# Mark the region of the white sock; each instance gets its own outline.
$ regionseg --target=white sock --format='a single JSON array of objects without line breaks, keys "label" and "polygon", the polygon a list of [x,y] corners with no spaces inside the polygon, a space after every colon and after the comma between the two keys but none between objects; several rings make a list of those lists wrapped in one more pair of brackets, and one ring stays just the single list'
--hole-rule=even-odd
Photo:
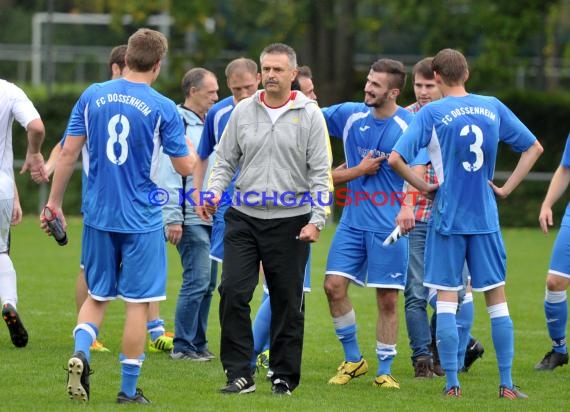
[{"label": "white sock", "polygon": [[7,253],[0,253],[0,299],[2,304],[11,304],[15,309],[17,302],[17,290],[16,273],[10,257]]}]

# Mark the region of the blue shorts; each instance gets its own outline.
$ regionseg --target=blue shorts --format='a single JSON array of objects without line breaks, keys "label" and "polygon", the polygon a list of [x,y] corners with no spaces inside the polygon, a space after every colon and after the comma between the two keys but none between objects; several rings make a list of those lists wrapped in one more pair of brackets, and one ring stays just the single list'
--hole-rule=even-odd
[{"label": "blue shorts", "polygon": [[[309,244],[309,253],[307,261],[305,268],[304,284],[303,288],[303,292],[311,292],[311,247]],[[265,280],[265,278],[263,278],[263,290],[265,294],[269,294],[269,293]]]},{"label": "blue shorts", "polygon": [[363,286],[404,290],[406,282],[406,277],[408,262],[408,237],[403,237],[391,245],[383,246],[383,242],[390,233],[370,232],[354,229],[342,223],[337,228],[329,250],[326,269],[326,275],[338,275],[348,278],[357,284]]},{"label": "blue shorts", "polygon": [[561,226],[553,247],[549,268],[549,273],[567,278],[570,278],[570,227],[566,226]]},{"label": "blue shorts", "polygon": [[225,224],[224,215],[227,210],[230,206],[230,203],[223,203],[216,212],[213,218],[212,232],[211,237],[210,249],[210,253],[209,257],[213,260],[222,263],[224,258],[224,242]]},{"label": "blue shorts", "polygon": [[90,295],[94,299],[100,301],[112,300],[118,298],[131,302],[144,302],[157,301],[166,299],[166,275],[167,269],[166,252],[164,232],[162,228],[151,232],[133,234],[103,231],[84,225],[83,232],[82,260],[85,268],[85,276]]},{"label": "blue shorts", "polygon": [[476,291],[484,291],[492,289],[504,284],[506,275],[506,256],[504,244],[500,231],[487,234],[453,235],[441,235],[435,230],[434,226],[430,225],[427,236],[425,254],[425,271],[424,286],[441,290],[461,290],[464,284],[463,273],[465,261],[470,273],[472,289]]}]

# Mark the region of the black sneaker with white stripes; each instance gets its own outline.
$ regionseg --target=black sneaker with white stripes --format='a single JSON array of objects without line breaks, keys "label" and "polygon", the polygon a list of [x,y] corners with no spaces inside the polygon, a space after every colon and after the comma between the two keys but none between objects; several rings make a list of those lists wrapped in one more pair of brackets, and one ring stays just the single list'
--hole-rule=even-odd
[{"label": "black sneaker with white stripes", "polygon": [[291,393],[289,385],[286,381],[278,378],[273,381],[272,386],[272,394],[277,395],[291,395]]},{"label": "black sneaker with white stripes", "polygon": [[239,377],[232,380],[228,381],[227,385],[221,388],[219,392],[226,394],[242,394],[254,392],[256,389],[254,381],[251,377]]}]

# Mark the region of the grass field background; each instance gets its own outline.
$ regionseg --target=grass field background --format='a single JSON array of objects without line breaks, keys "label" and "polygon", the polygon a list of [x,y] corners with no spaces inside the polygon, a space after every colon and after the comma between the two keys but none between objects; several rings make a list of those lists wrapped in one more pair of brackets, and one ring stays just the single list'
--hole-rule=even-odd
[{"label": "grass field background", "polygon": [[[537,229],[507,229],[503,231],[508,255],[507,291],[510,311],[515,325],[515,342],[514,381],[531,398],[527,400],[512,402],[498,398],[498,374],[490,334],[489,320],[481,294],[475,293],[475,319],[473,334],[485,345],[485,354],[468,373],[460,375],[464,396],[460,399],[446,399],[440,395],[444,379],[414,380],[403,313],[403,297],[400,298],[400,326],[397,355],[392,373],[401,383],[400,391],[383,391],[372,386],[376,368],[375,341],[376,305],[373,290],[351,286],[349,291],[357,314],[359,344],[370,367],[368,374],[343,387],[326,385],[343,358],[342,349],[334,333],[322,284],[327,252],[335,228],[329,225],[312,252],[312,292],[307,296],[305,340],[301,384],[291,397],[274,397],[263,374],[256,378],[257,391],[251,395],[223,396],[217,391],[226,382],[219,359],[206,363],[171,361],[167,354],[147,354],[139,385],[153,402],[148,409],[164,411],[245,411],[282,410],[301,411],[396,410],[423,411],[458,410],[501,411],[506,410],[561,411],[570,409],[570,367],[559,368],[553,372],[539,373],[533,371],[533,366],[549,349],[550,344],[546,330],[543,311],[544,281],[555,232],[546,237]],[[65,365],[73,350],[72,330],[76,322],[74,287],[79,265],[81,222],[79,218],[68,219],[70,244],[62,248],[42,233],[36,216],[25,216],[24,222],[12,231],[12,257],[18,274],[19,310],[30,335],[29,345],[24,349],[13,348],[6,328],[0,324],[0,410],[23,411],[60,411],[75,410],[80,407],[67,399]],[[121,376],[118,360],[123,318],[123,304],[119,301],[110,305],[100,338],[112,352],[92,354],[91,399],[88,409],[96,411],[122,410],[134,407],[114,404]],[[161,313],[169,330],[173,330],[173,320],[181,269],[176,249],[169,245],[168,300],[161,304]],[[218,295],[216,291],[212,306],[209,331],[210,350],[219,355]],[[258,289],[252,303],[253,311],[257,308],[261,296]]]}]

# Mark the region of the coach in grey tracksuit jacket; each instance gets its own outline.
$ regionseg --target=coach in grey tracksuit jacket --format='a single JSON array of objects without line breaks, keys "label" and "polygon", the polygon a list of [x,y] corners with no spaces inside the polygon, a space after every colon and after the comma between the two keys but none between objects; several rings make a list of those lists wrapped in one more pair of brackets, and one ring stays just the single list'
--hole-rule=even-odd
[{"label": "coach in grey tracksuit jacket", "polygon": [[274,371],[273,382],[277,379],[286,381],[292,391],[299,383],[304,322],[303,287],[304,270],[308,254],[308,243],[304,241],[303,228],[308,224],[314,224],[320,232],[325,224],[325,206],[330,203],[329,183],[331,183],[329,138],[324,118],[317,104],[299,92],[291,92],[291,98],[277,119],[273,122],[262,100],[264,91],[260,90],[251,97],[243,100],[235,107],[216,152],[217,160],[213,169],[208,190],[224,198],[223,192],[231,180],[235,170],[239,168],[232,205],[225,214],[226,228],[224,242],[225,254],[220,292],[221,350],[221,360],[229,382],[242,377],[252,377],[251,360],[253,349],[249,304],[258,280],[259,263],[262,262],[271,300],[272,318],[271,327],[270,368]]}]

